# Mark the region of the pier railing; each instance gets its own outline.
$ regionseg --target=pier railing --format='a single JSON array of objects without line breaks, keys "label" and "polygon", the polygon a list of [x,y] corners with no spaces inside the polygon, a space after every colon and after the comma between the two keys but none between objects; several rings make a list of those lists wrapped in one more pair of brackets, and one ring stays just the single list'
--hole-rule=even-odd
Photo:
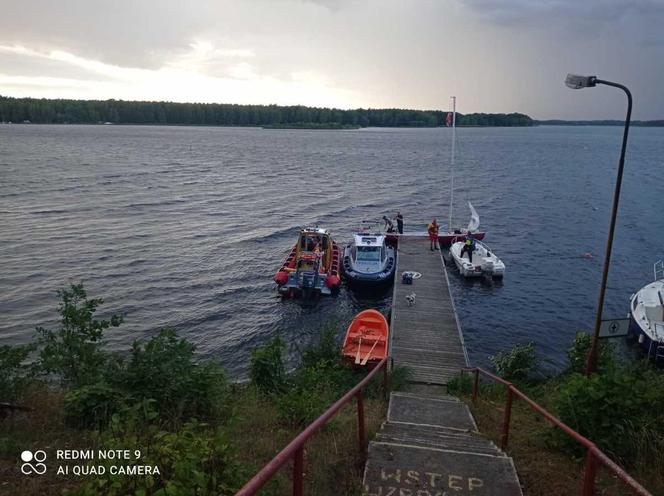
[{"label": "pier railing", "polygon": [[478,400],[480,375],[506,386],[506,398],[501,435],[501,449],[505,450],[508,444],[510,429],[512,403],[515,396],[526,402],[535,412],[542,416],[551,424],[585,447],[587,450],[581,495],[586,496],[593,496],[594,492],[597,468],[598,463],[602,464],[608,469],[636,494],[643,496],[653,496],[649,492],[614,462],[591,441],[574,430],[530,398],[511,383],[481,368],[476,367],[463,370],[474,374],[472,393],[473,404]]},{"label": "pier railing", "polygon": [[373,377],[377,375],[379,371],[383,370],[383,389],[386,393],[388,386],[388,369],[387,364],[390,357],[386,357],[361,381],[298,435],[237,492],[235,496],[248,496],[256,494],[289,460],[293,460],[292,492],[293,496],[303,496],[304,466],[304,445],[316,432],[320,428],[336,415],[342,408],[356,398],[358,427],[358,442],[360,453],[366,456],[367,438],[365,426],[364,403],[364,390]]}]

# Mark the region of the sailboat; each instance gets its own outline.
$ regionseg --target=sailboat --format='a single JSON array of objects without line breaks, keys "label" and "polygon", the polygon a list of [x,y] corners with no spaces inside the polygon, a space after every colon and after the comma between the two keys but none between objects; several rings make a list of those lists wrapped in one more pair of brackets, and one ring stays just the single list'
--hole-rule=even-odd
[{"label": "sailboat", "polygon": [[[450,167],[451,172],[450,187],[450,203],[448,228],[447,232],[439,233],[439,242],[442,247],[450,247],[453,243],[465,240],[465,234],[469,231],[473,232],[475,239],[479,241],[484,240],[485,232],[479,231],[480,220],[478,214],[470,202],[468,202],[471,212],[471,219],[467,231],[457,227],[454,227],[453,220],[454,167],[455,157],[456,129],[456,97],[452,95],[453,109],[451,122],[452,132],[451,154]],[[448,115],[448,126],[449,124],[449,113]]]}]

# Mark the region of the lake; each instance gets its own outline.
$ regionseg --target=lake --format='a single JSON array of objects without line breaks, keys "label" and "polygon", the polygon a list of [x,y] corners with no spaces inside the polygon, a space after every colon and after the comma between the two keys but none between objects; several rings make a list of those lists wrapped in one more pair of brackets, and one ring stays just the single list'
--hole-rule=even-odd
[{"label": "lake", "polygon": [[[0,125],[0,256],[0,344],[26,343],[33,337],[36,325],[57,326],[57,289],[82,280],[90,296],[105,298],[99,314],[124,313],[125,324],[106,333],[109,348],[123,350],[135,339],[154,335],[161,327],[172,327],[197,345],[200,355],[217,360],[236,378],[244,377],[251,350],[280,334],[294,356],[316,336],[322,326],[334,326],[341,336],[355,313],[372,306],[388,314],[392,293],[357,294],[343,287],[338,295],[310,304],[279,299],[272,278],[303,225],[328,227],[338,241],[348,241],[361,220],[403,213],[407,231],[422,231],[434,215],[445,228],[449,214],[451,129],[276,130],[199,127]],[[507,265],[503,283],[465,282],[450,268],[450,283],[472,363],[487,366],[489,356],[516,343],[534,342],[541,357],[553,368],[564,367],[566,351],[575,333],[593,325],[622,131],[619,127],[540,127],[526,128],[459,128],[458,132],[453,216],[461,226],[469,221],[468,200],[478,210],[487,241]],[[663,179],[664,128],[632,128],[609,281],[605,317],[625,317],[630,295],[653,278],[652,263],[664,257]]]}]

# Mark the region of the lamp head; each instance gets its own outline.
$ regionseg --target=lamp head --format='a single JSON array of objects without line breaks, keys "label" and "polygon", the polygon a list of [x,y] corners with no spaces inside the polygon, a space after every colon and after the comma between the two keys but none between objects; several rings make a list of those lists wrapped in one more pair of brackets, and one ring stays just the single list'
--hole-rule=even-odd
[{"label": "lamp head", "polygon": [[596,76],[584,76],[572,74],[568,74],[565,81],[566,86],[572,89],[580,89],[588,87],[594,87],[596,84]]}]

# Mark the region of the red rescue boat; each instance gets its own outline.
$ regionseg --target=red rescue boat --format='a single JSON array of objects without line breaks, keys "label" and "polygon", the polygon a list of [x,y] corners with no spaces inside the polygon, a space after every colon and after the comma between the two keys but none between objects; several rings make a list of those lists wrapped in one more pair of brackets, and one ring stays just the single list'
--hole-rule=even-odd
[{"label": "red rescue boat", "polygon": [[328,230],[316,228],[305,228],[300,231],[298,240],[274,277],[280,293],[285,296],[309,296],[323,294],[329,294],[338,289],[341,281],[339,276],[341,255],[339,245],[332,239]]}]

